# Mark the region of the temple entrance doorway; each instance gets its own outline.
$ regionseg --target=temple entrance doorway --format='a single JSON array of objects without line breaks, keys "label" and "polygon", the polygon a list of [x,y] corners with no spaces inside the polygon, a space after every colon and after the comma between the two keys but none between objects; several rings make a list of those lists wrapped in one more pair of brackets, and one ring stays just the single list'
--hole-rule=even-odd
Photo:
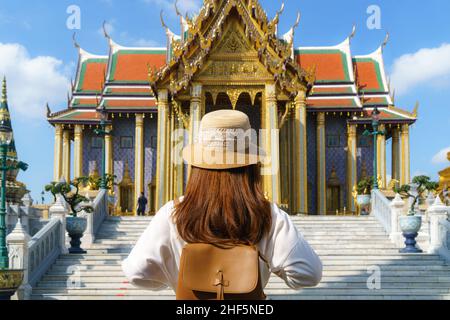
[{"label": "temple entrance doorway", "polygon": [[[252,129],[259,131],[261,127],[261,110],[262,98],[261,92],[257,94],[253,102],[250,94],[246,92],[242,92],[239,96],[234,109],[245,113],[249,118]],[[205,98],[205,114],[215,111],[223,109],[233,109],[233,105],[232,102],[227,94],[223,92],[219,92],[214,100],[213,94],[207,93]]]}]

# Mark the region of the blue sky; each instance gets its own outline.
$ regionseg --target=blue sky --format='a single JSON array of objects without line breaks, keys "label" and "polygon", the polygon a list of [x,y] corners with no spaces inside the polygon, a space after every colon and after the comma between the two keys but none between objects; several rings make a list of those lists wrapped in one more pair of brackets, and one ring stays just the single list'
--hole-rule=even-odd
[{"label": "blue sky", "polygon": [[[45,120],[45,103],[49,101],[53,111],[65,108],[68,79],[74,76],[77,59],[77,53],[72,44],[72,31],[66,27],[67,9],[70,5],[77,5],[81,10],[81,29],[77,31],[78,41],[83,48],[92,53],[107,54],[107,43],[101,32],[101,25],[105,19],[108,23],[108,28],[114,40],[123,45],[138,46],[142,45],[165,46],[165,36],[159,21],[159,13],[162,8],[165,12],[166,22],[174,31],[179,32],[178,21],[172,9],[172,1],[160,0],[110,0],[70,1],[61,0],[19,1],[0,0],[0,75],[6,74],[9,81],[9,99],[18,151],[20,159],[30,164],[29,171],[20,174],[19,179],[28,185],[34,199],[39,199],[44,185],[52,179],[54,130]],[[294,22],[299,9],[303,15],[295,37],[295,46],[314,46],[338,44],[350,34],[353,24],[357,24],[357,32],[352,44],[352,55],[367,54],[375,50],[382,42],[386,32],[390,31],[391,39],[383,54],[387,71],[397,83],[396,105],[411,111],[416,101],[420,101],[419,120],[411,129],[411,175],[423,173],[437,179],[437,172],[450,164],[436,154],[446,148],[450,148],[449,130],[450,122],[450,23],[448,17],[450,2],[443,0],[413,1],[400,0],[394,1],[334,0],[297,1],[287,0],[285,11],[281,18],[279,29],[280,33],[286,32]],[[370,30],[365,23],[369,17],[366,9],[371,5],[377,5],[381,11],[381,29]],[[280,6],[280,1],[260,1],[271,18]],[[195,12],[202,1],[180,0],[180,9]]]}]

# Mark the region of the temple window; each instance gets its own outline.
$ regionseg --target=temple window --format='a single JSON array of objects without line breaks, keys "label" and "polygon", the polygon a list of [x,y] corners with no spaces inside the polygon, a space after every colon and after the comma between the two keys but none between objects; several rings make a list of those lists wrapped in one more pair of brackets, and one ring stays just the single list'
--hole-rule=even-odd
[{"label": "temple window", "polygon": [[362,147],[366,148],[371,146],[371,141],[372,143],[371,137],[365,136],[360,136],[358,139],[358,147]]},{"label": "temple window", "polygon": [[340,136],[336,134],[331,134],[327,135],[327,147],[332,148],[336,147],[340,147]]},{"label": "temple window", "polygon": [[127,136],[123,136],[121,137],[120,138],[120,145],[121,149],[133,149],[133,137]]},{"label": "temple window", "polygon": [[92,137],[91,142],[91,149],[100,149],[102,148],[102,144],[103,140],[101,137]]}]

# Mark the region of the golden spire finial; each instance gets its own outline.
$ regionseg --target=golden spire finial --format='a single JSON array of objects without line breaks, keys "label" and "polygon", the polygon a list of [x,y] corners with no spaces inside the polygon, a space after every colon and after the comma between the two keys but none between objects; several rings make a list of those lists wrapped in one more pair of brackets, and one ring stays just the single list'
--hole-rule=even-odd
[{"label": "golden spire finial", "polygon": [[390,36],[389,32],[387,32],[383,42],[381,46],[381,49],[384,50],[384,49],[388,43]]},{"label": "golden spire finial", "polygon": [[352,31],[349,37],[349,40],[353,39],[355,37],[356,33],[356,29],[357,27],[355,23],[352,28]]},{"label": "golden spire finial", "polygon": [[0,101],[5,102],[7,101],[7,87],[6,76],[4,76],[2,86],[2,100]]},{"label": "golden spire finial", "polygon": [[419,101],[417,101],[415,105],[414,109],[412,113],[415,118],[419,117],[418,116],[419,105],[420,105]]}]

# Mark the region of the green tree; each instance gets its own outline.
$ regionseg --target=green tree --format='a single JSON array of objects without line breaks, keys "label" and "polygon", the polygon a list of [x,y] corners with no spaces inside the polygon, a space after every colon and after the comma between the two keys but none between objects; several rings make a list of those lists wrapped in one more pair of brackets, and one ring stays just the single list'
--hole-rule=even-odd
[{"label": "green tree", "polygon": [[417,185],[417,195],[413,195],[411,192],[411,185],[403,185],[399,187],[394,187],[394,191],[404,197],[413,199],[408,215],[414,215],[415,211],[415,206],[419,200],[424,198],[424,194],[427,190],[431,192],[436,190],[439,186],[438,182],[431,181],[430,177],[422,175],[421,176],[417,176],[413,178],[412,183]]},{"label": "green tree", "polygon": [[50,192],[53,196],[55,201],[58,194],[60,194],[69,206],[71,210],[71,215],[75,217],[82,211],[89,212],[93,212],[93,207],[91,206],[82,205],[82,203],[87,202],[88,198],[79,194],[81,186],[85,185],[89,181],[89,177],[82,177],[75,179],[69,183],[65,182],[52,182],[45,186],[45,191]]}]

